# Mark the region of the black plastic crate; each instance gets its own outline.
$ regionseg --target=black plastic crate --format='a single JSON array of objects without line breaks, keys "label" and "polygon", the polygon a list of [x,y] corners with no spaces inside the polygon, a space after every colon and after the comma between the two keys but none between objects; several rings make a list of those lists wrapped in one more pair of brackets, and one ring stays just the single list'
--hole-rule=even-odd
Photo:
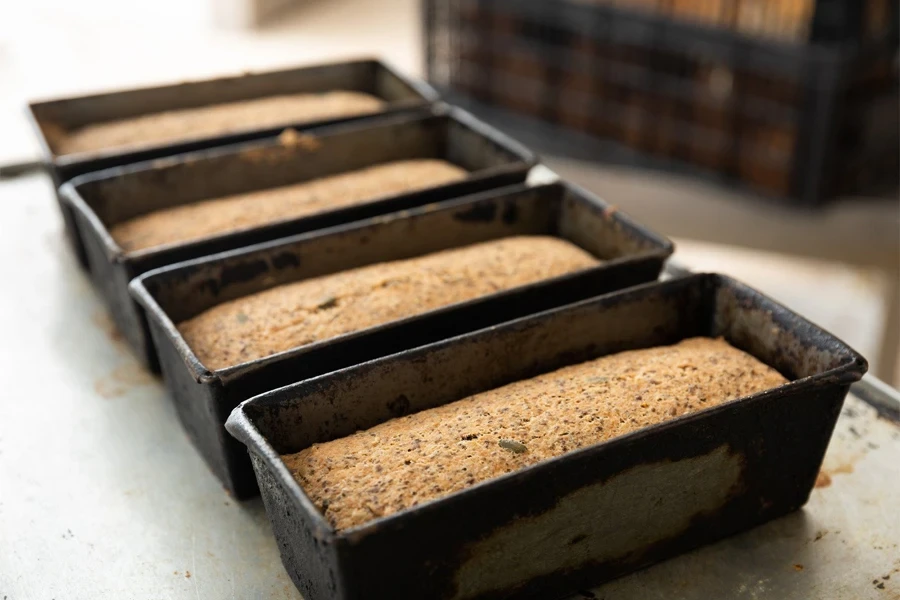
[{"label": "black plastic crate", "polygon": [[733,31],[748,36],[795,42],[805,41],[824,42],[870,39],[883,36],[890,27],[890,10],[897,0],[572,0],[582,4],[611,5],[637,10],[649,15]]},{"label": "black plastic crate", "polygon": [[[645,10],[629,10],[603,2],[536,0],[425,0],[429,79],[452,96],[460,93],[485,104],[633,149],[651,166],[669,166],[801,204],[815,205],[834,195],[866,191],[870,187],[897,184],[900,134],[897,116],[898,93],[896,28],[864,37],[856,26],[840,31],[822,24],[837,4],[819,2],[810,29],[821,41],[786,42],[672,18],[645,8],[654,2],[640,1]],[[855,2],[858,20],[864,21],[866,3]],[[567,145],[575,155],[580,144],[574,137]],[[687,0],[667,5],[703,4]],[[736,4],[740,0],[718,0],[719,4]]]}]

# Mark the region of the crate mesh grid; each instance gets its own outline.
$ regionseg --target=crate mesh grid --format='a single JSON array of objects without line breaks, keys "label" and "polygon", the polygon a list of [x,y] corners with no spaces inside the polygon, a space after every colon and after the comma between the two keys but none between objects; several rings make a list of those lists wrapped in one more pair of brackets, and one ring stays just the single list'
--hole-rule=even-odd
[{"label": "crate mesh grid", "polygon": [[[838,153],[856,157],[861,152],[890,172],[894,152],[889,139],[878,152],[863,152],[868,141],[853,133],[859,129],[856,116],[873,95],[896,97],[896,68],[884,68],[869,76],[865,93],[851,80],[856,64],[832,48],[804,43],[763,40],[721,29],[697,30],[645,10],[620,10],[603,1],[450,0],[426,2],[429,36],[429,75],[437,85],[464,93],[480,101],[599,137],[614,140],[648,155],[692,166],[718,179],[736,182],[769,195],[816,205],[824,197],[853,187],[858,174],[848,173],[855,161],[847,160],[832,178],[828,168]],[[895,41],[891,40],[879,56],[891,58]],[[679,3],[660,1],[641,6],[655,8]]]}]

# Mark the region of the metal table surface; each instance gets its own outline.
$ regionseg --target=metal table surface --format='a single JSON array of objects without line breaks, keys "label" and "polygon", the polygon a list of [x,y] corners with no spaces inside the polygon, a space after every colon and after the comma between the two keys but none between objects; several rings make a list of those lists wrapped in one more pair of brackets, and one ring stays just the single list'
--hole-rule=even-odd
[{"label": "metal table surface", "polygon": [[[300,597],[284,570],[260,500],[238,503],[227,496],[187,440],[158,380],[143,371],[130,355],[84,275],[78,271],[63,238],[48,178],[35,174],[0,183],[0,276],[0,330],[5,334],[0,349],[3,383],[0,429],[0,600],[296,599]],[[785,599],[900,598],[900,522],[895,501],[900,495],[900,428],[857,397],[849,397],[816,488],[805,509],[744,534],[660,564],[580,595],[587,598],[640,599],[772,598]],[[883,413],[897,410],[895,391],[880,395],[869,385],[860,391],[880,399]]]}]

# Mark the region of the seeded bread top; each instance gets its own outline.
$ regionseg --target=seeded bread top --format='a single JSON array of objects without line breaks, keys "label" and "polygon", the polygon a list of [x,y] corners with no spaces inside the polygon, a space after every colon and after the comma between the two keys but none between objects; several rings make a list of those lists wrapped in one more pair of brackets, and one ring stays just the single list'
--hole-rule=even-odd
[{"label": "seeded bread top", "polygon": [[178,325],[179,331],[202,363],[209,369],[219,369],[301,346],[419,314],[441,307],[594,266],[600,261],[571,242],[548,236],[516,236],[438,252],[415,258],[376,264],[280,286],[218,305]]},{"label": "seeded bread top", "polygon": [[340,531],[452,493],[500,475],[655,424],[731,400],[782,385],[788,381],[776,371],[720,339],[692,338],[674,345],[618,353],[490,390],[446,405],[391,420],[367,430],[282,457],[290,471],[329,522]]},{"label": "seeded bread top", "polygon": [[50,143],[60,155],[109,149],[134,147],[174,142],[219,135],[254,129],[261,129],[380,112],[384,110],[384,102],[368,93],[336,90],[322,94],[308,93],[282,95],[210,105],[194,108],[177,109],[116,120],[90,124],[67,132],[55,130]]}]

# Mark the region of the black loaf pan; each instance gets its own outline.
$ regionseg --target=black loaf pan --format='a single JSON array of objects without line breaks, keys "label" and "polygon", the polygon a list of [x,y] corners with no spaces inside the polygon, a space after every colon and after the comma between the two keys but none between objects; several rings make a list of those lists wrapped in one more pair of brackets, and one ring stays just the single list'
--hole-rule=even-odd
[{"label": "black loaf pan", "polygon": [[[379,598],[404,599],[553,598],[572,593],[796,510],[807,501],[848,387],[866,371],[866,361],[839,340],[757,292],[727,277],[703,274],[632,288],[377,360],[269,392],[241,404],[226,422],[229,431],[248,446],[286,570],[307,600]],[[626,350],[671,344],[691,336],[720,336],[785,374],[791,383],[554,458],[453,494],[339,533],[333,530],[292,477],[278,456],[351,434],[398,416],[401,397],[404,415],[575,363]]]},{"label": "black loaf pan", "polygon": [[[528,150],[463,111],[440,105],[421,111],[307,130],[305,142],[284,145],[276,138],[203,151],[85,175],[65,184],[60,191],[67,207],[71,210],[86,250],[93,282],[101,293],[115,321],[137,355],[150,370],[159,371],[145,318],[128,293],[127,285],[133,277],[160,266],[382,214],[441,201],[490,188],[522,182],[536,159]],[[467,179],[399,195],[376,198],[367,203],[235,232],[215,235],[196,241],[131,252],[124,251],[109,235],[109,228],[116,223],[155,210],[233,194],[281,186],[332,175],[388,161],[418,158],[443,158],[470,171]]]},{"label": "black loaf pan", "polygon": [[[193,108],[228,102],[263,98],[282,94],[327,92],[336,89],[369,93],[388,102],[385,112],[395,112],[424,106],[438,99],[438,94],[426,83],[404,77],[379,60],[365,59],[266,72],[248,72],[241,75],[30,103],[29,112],[40,142],[43,156],[56,186],[79,175],[109,168],[201,149],[271,136],[286,127],[304,128],[368,117],[363,115],[301,123],[286,122],[277,127],[263,129],[246,127],[229,134],[147,145],[130,149],[122,148],[63,155],[57,153],[52,142],[54,129],[69,130],[90,124],[133,117],[170,110]],[[82,266],[88,267],[85,251],[71,211],[59,200],[69,239]]]},{"label": "black loaf pan", "polygon": [[[594,197],[576,188],[557,183],[533,187],[518,185],[400,214],[375,219],[156,270],[140,277],[131,284],[132,293],[146,309],[166,384],[187,433],[225,487],[238,497],[248,497],[258,491],[246,450],[223,429],[228,415],[241,401],[268,390],[331,371],[609,291],[654,280],[672,249],[670,242],[639,227]],[[465,302],[213,372],[201,365],[174,325],[223,302],[286,283],[363,266],[520,234],[545,234],[567,239],[606,261],[598,266]]]}]

